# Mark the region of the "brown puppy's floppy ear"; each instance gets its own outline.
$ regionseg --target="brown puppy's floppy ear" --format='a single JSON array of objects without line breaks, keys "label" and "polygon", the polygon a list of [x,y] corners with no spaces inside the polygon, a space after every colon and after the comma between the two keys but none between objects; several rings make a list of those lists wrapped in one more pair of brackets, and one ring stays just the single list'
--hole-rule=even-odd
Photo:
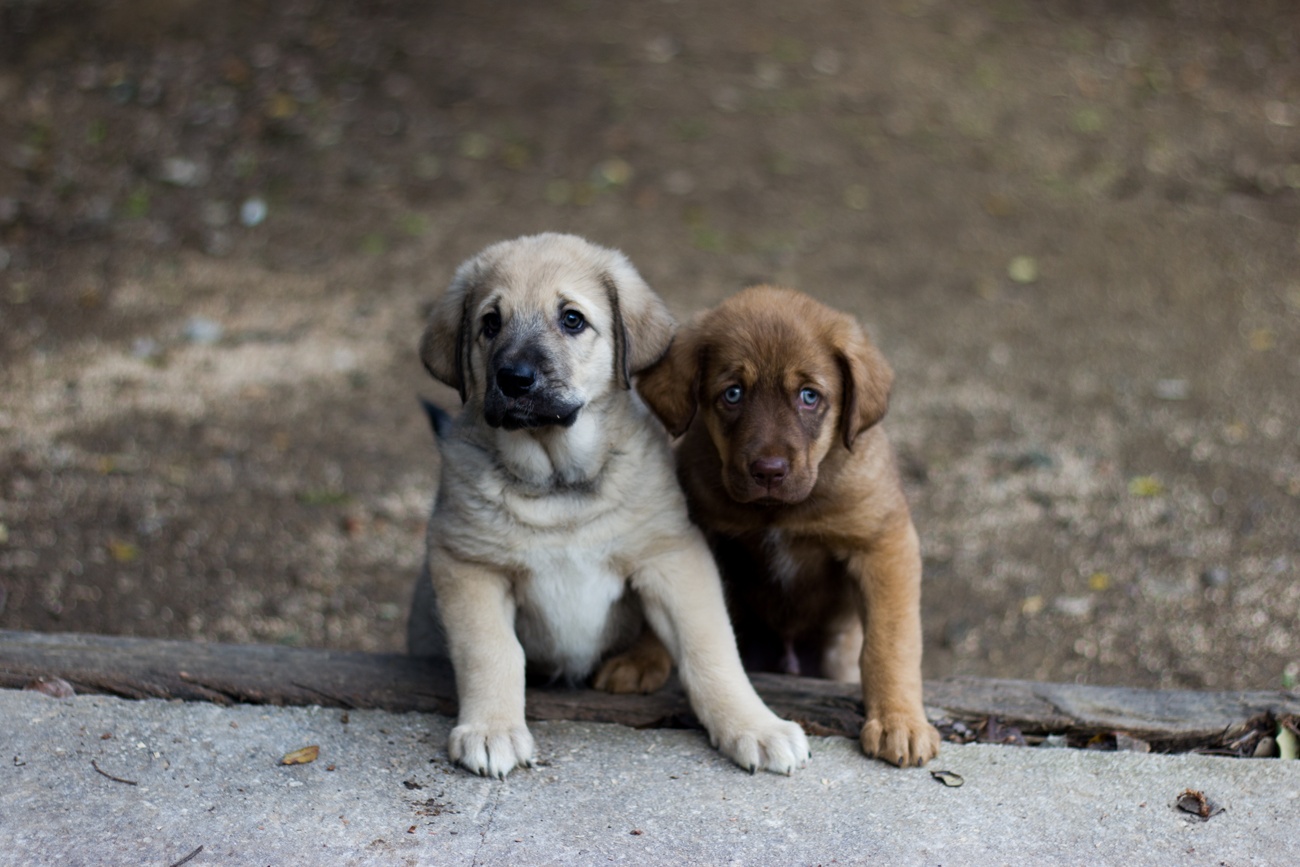
[{"label": "brown puppy's floppy ear", "polygon": [[840,422],[843,442],[850,451],[857,437],[882,419],[887,412],[894,373],[889,364],[855,321],[849,319],[834,337],[837,358],[843,377],[843,397]]},{"label": "brown puppy's floppy ear", "polygon": [[697,345],[695,335],[689,328],[679,332],[666,353],[659,361],[637,377],[637,392],[674,437],[681,436],[688,428],[696,413],[700,377],[703,364],[703,352]]},{"label": "brown puppy's floppy ear", "polygon": [[611,266],[601,277],[612,313],[615,354],[615,376],[623,388],[630,390],[632,377],[649,367],[661,358],[671,343],[676,323],[660,298],[653,292],[626,258],[619,253]]},{"label": "brown puppy's floppy ear", "polygon": [[447,291],[434,304],[420,343],[420,357],[424,366],[433,377],[447,385],[456,388],[463,403],[467,400],[472,372],[469,367],[469,348],[472,337],[472,309],[477,287],[486,279],[478,260],[474,259],[462,265],[457,271]]}]

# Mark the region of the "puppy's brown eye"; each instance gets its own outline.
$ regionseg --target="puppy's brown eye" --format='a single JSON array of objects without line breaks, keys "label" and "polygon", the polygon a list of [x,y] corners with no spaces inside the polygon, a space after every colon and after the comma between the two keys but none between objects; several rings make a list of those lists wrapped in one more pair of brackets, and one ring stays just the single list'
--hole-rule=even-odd
[{"label": "puppy's brown eye", "polygon": [[563,313],[561,319],[561,323],[565,330],[571,334],[576,334],[582,331],[586,325],[585,317],[579,312],[575,310],[568,310]]},{"label": "puppy's brown eye", "polygon": [[722,398],[725,403],[732,406],[739,404],[743,396],[743,389],[739,386],[731,386],[723,392]]},{"label": "puppy's brown eye", "polygon": [[482,333],[485,338],[490,339],[494,338],[499,332],[501,328],[501,319],[500,314],[496,311],[490,311],[482,317]]},{"label": "puppy's brown eye", "polygon": [[820,398],[819,394],[811,388],[805,388],[801,390],[799,397],[802,405],[810,408],[816,406]]}]

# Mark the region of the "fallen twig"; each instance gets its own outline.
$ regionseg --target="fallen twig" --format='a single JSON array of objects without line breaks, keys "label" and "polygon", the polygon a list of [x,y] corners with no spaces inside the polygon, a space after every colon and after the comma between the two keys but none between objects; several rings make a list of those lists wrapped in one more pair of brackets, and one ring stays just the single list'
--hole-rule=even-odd
[{"label": "fallen twig", "polygon": [[139,784],[135,781],[129,780],[114,776],[104,771],[97,765],[96,761],[92,759],[91,763],[94,770],[101,775],[115,782],[135,786]]},{"label": "fallen twig", "polygon": [[193,859],[204,850],[204,846],[200,845],[194,850],[183,858],[168,866],[170,867],[180,867]]}]

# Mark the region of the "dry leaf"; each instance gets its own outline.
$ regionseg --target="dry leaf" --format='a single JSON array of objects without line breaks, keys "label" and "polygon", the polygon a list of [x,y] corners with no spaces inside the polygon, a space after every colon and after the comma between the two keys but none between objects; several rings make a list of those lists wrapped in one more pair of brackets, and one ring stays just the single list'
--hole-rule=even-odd
[{"label": "dry leaf", "polygon": [[36,691],[51,697],[63,699],[75,696],[75,690],[69,682],[61,678],[52,676],[39,676],[26,684],[24,689],[28,691]]},{"label": "dry leaf", "polygon": [[1007,272],[1011,280],[1020,284],[1031,284],[1037,281],[1039,274],[1038,262],[1032,257],[1021,255],[1013,258],[1008,266]]},{"label": "dry leaf", "polygon": [[1198,818],[1202,821],[1206,821],[1218,813],[1223,812],[1224,808],[1216,804],[1205,796],[1203,792],[1189,788],[1183,791],[1178,797],[1176,804],[1177,808]]},{"label": "dry leaf", "polygon": [[320,749],[318,745],[312,745],[294,751],[287,754],[281,759],[280,764],[285,765],[307,764],[313,762],[318,758]]},{"label": "dry leaf", "polygon": [[110,540],[107,545],[108,550],[113,559],[119,563],[129,563],[137,559],[140,553],[138,547],[132,543],[119,540]]},{"label": "dry leaf", "polygon": [[1162,495],[1165,489],[1163,483],[1157,478],[1153,476],[1139,476],[1130,480],[1128,486],[1130,494],[1140,497],[1152,497]]},{"label": "dry leaf", "polygon": [[935,770],[930,772],[932,778],[942,783],[948,787],[961,787],[964,783],[964,778],[953,772],[945,770]]}]

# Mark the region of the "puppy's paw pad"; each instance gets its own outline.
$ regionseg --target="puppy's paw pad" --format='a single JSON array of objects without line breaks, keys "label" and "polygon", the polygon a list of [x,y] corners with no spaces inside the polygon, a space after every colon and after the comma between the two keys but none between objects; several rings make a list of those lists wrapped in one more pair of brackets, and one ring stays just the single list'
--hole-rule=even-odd
[{"label": "puppy's paw pad", "polygon": [[493,726],[481,724],[468,724],[455,726],[449,738],[448,751],[451,760],[477,775],[502,779],[518,766],[533,766],[534,741],[526,726]]},{"label": "puppy's paw pad", "polygon": [[628,694],[632,693],[647,694],[657,691],[667,682],[672,670],[672,661],[666,652],[659,654],[640,652],[633,650],[611,657],[600,668],[592,682],[594,688],[616,694]]},{"label": "puppy's paw pad", "polygon": [[879,758],[900,767],[922,766],[939,753],[940,734],[924,717],[907,714],[888,714],[869,717],[861,730],[860,739],[863,751],[869,756]]}]

